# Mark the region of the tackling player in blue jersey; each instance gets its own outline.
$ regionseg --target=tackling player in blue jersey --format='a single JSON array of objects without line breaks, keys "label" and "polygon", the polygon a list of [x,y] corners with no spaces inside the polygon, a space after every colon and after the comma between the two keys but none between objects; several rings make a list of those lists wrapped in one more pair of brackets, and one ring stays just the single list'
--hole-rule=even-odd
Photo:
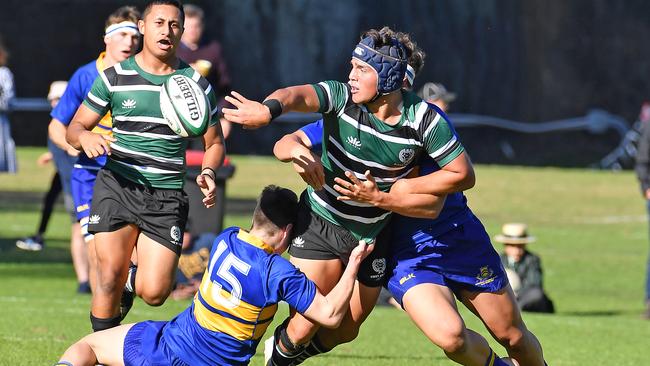
[{"label": "tackling player in blue jersey", "polygon": [[290,235],[298,210],[297,196],[291,190],[274,186],[267,186],[259,197],[253,216],[253,225],[249,232],[235,227],[226,229],[215,240],[210,254],[209,265],[204,275],[199,291],[190,307],[170,321],[148,321],[121,326],[88,335],[67,349],[57,365],[75,366],[100,364],[107,365],[246,365],[254,354],[260,340],[273,319],[278,307],[278,302],[282,300],[310,319],[327,327],[337,327],[345,314],[361,261],[373,250],[362,241],[351,253],[345,272],[336,286],[327,296],[321,295],[313,282],[280,255],[288,247]]}]

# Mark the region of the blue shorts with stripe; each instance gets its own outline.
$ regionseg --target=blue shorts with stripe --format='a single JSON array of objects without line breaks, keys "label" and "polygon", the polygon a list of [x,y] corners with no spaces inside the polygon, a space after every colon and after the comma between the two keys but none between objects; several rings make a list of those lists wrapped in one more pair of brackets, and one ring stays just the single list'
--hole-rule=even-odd
[{"label": "blue shorts with stripe", "polygon": [[90,214],[90,207],[92,199],[95,181],[99,170],[95,170],[76,167],[72,170],[71,179],[71,188],[77,220],[81,225],[81,230],[85,240],[88,241],[94,236],[88,232],[88,222]]},{"label": "blue shorts with stripe", "polygon": [[136,324],[130,328],[126,335],[124,340],[123,357],[125,366],[157,365],[158,366],[188,366],[186,363],[176,357],[168,346],[162,336],[164,327],[169,322],[163,321],[145,321]]},{"label": "blue shorts with stripe", "polygon": [[461,290],[466,290],[472,292],[497,292],[508,284],[508,280],[498,254],[491,244],[489,236],[480,221],[473,215],[470,219],[456,227],[440,235],[434,237],[425,230],[420,230],[409,237],[394,238],[389,263],[389,273],[388,288],[401,305],[405,293],[416,285],[428,283],[448,287],[457,294]]}]

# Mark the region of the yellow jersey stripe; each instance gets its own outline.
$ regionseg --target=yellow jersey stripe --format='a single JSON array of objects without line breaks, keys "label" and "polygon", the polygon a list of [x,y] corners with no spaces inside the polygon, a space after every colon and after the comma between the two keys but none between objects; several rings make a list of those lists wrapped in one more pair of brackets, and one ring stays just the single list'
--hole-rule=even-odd
[{"label": "yellow jersey stripe", "polygon": [[194,303],[194,315],[196,320],[199,325],[208,330],[227,334],[239,340],[247,340],[251,339],[256,340],[260,339],[264,334],[271,323],[271,319],[264,323],[252,324],[247,324],[212,312],[207,308],[197,299]]},{"label": "yellow jersey stripe", "polygon": [[215,297],[220,297],[223,299],[230,299],[232,295],[223,289],[217,289],[214,283],[209,278],[205,278],[209,274],[206,272],[204,276],[203,283],[200,288],[200,295],[207,304],[215,309],[232,315],[245,321],[250,322],[272,318],[277,310],[277,304],[272,305],[262,308],[248,303],[240,299],[238,305],[233,308],[227,307],[217,300],[215,300]]}]

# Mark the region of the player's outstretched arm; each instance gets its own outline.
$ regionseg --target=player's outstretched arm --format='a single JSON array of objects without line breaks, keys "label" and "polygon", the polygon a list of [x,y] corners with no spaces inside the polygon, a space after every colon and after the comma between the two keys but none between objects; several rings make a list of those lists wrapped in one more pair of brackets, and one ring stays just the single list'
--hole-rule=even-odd
[{"label": "player's outstretched arm", "polygon": [[66,139],[69,144],[76,149],[82,149],[88,157],[93,158],[106,154],[110,155],[110,150],[109,143],[116,140],[111,136],[92,133],[91,131],[98,123],[102,116],[82,104],[77,111],[70,124],[67,130]]},{"label": "player's outstretched arm", "polygon": [[428,218],[433,219],[437,218],[443,208],[446,197],[446,195],[422,194],[413,191],[408,179],[401,179],[396,181],[391,187],[390,192],[384,192],[379,189],[374,178],[369,171],[364,172],[366,180],[362,181],[349,171],[345,173],[347,180],[337,177],[334,179],[335,183],[334,188],[341,195],[336,199],[341,200],[350,200],[364,203],[368,203],[380,208],[398,213],[405,216],[420,218]]},{"label": "player's outstretched arm", "polygon": [[325,183],[324,169],[320,161],[320,157],[311,150],[311,142],[303,131],[299,130],[284,136],[276,142],[273,152],[277,159],[283,162],[292,162],[294,170],[299,174],[304,181],[315,189],[320,191]]},{"label": "player's outstretched arm", "polygon": [[228,121],[240,124],[246,128],[253,129],[265,126],[273,119],[284,113],[292,111],[297,112],[317,112],[320,105],[317,94],[312,85],[299,85],[276,90],[266,98],[263,103],[251,100],[234,91],[230,95],[224,98],[236,108],[222,108],[224,116]]},{"label": "player's outstretched arm", "polygon": [[354,286],[359,267],[364,258],[373,251],[373,245],[367,245],[362,239],[357,247],[355,247],[350,255],[348,264],[340,280],[330,293],[325,296],[317,292],[313,302],[303,314],[306,317],[328,328],[337,328],[347,311]]}]

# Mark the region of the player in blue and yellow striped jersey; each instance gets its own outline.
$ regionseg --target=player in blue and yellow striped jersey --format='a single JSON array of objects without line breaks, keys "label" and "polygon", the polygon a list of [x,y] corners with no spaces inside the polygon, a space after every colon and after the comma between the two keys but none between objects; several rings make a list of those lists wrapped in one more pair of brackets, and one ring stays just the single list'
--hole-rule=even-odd
[{"label": "player in blue and yellow striped jersey", "polygon": [[[76,112],[82,103],[100,72],[124,60],[135,53],[140,43],[140,34],[136,24],[140,18],[140,13],[134,6],[124,6],[117,9],[107,17],[104,35],[105,50],[94,60],[78,68],[70,79],[64,93],[56,107],[51,112],[51,120],[48,127],[48,133],[51,141],[70,156],[78,156],[70,174],[62,175],[62,179],[66,179],[74,204],[78,224],[73,229],[72,251],[73,262],[80,285],[80,291],[84,289],[83,282],[88,289],[88,280],[94,287],[94,276],[96,265],[93,235],[87,232],[93,191],[98,172],[106,164],[106,154],[92,159],[66,142],[66,132]],[[112,119],[109,111],[101,119],[92,132],[103,135],[112,136]],[[76,240],[80,230],[83,239]]]},{"label": "player in blue and yellow striped jersey", "polygon": [[288,246],[290,233],[298,211],[297,197],[291,190],[269,185],[262,192],[253,215],[253,225],[249,232],[239,228],[228,228],[215,239],[210,255],[209,265],[203,277],[199,291],[190,307],[170,321],[148,321],[121,326],[88,335],[73,345],[66,351],[57,365],[94,365],[98,363],[106,365],[122,364],[129,365],[247,365],[257,346],[276,313],[279,301],[284,301],[308,318],[327,327],[337,327],[347,310],[360,262],[373,250],[362,241],[352,252],[341,280],[327,296],[321,295],[312,281],[280,255]]}]

